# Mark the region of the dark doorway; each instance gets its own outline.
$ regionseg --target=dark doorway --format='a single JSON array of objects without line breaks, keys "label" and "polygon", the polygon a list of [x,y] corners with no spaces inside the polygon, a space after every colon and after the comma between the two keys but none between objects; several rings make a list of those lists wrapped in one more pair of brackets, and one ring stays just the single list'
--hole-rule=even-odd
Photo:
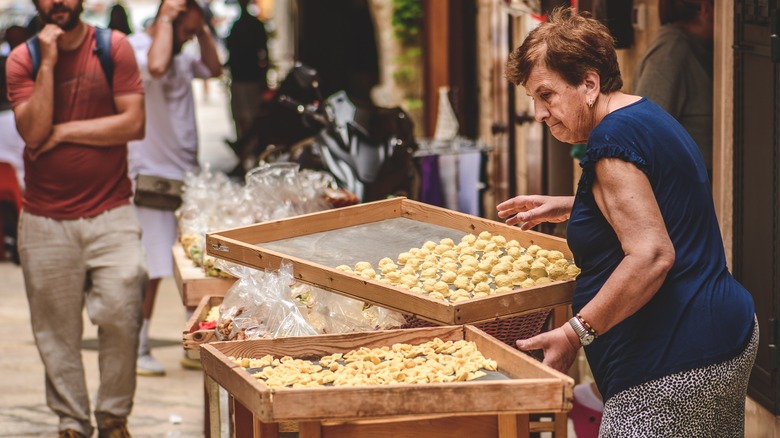
[{"label": "dark doorway", "polygon": [[735,276],[753,295],[761,334],[757,359],[750,380],[749,395],[776,415],[780,414],[778,371],[780,356],[778,349],[778,288],[780,284],[780,138],[778,131],[780,120],[780,71],[777,64],[780,60],[780,48],[777,41],[772,42],[771,34],[777,34],[780,15],[776,1],[744,0],[735,2],[734,133],[733,271]]},{"label": "dark doorway", "polygon": [[325,97],[339,90],[344,90],[355,103],[370,103],[370,90],[379,82],[379,72],[377,50],[373,24],[367,0],[298,0],[299,32],[297,42],[297,60],[316,69],[320,79],[320,87]]}]

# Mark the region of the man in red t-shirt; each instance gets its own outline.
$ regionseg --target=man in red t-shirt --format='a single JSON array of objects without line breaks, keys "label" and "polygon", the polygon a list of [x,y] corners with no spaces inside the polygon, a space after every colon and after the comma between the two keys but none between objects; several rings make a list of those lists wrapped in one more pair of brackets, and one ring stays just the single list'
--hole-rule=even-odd
[{"label": "man in red t-shirt", "polygon": [[108,82],[95,49],[95,29],[80,20],[83,0],[36,0],[37,11],[45,25],[39,33],[40,65],[34,78],[32,60],[26,44],[14,48],[7,61],[8,95],[12,105],[18,130],[26,144],[24,154],[26,191],[19,226],[19,249],[36,342],[46,370],[47,405],[59,416],[60,437],[91,437],[90,405],[80,350],[82,331],[82,311],[85,304],[91,321],[98,326],[101,382],[95,402],[95,417],[100,437],[128,436],[126,426],[135,390],[135,368],[143,291],[147,280],[145,259],[140,242],[140,228],[130,203],[131,183],[127,175],[127,142],[144,137],[144,89],[133,52],[123,34],[111,33],[112,87]]}]

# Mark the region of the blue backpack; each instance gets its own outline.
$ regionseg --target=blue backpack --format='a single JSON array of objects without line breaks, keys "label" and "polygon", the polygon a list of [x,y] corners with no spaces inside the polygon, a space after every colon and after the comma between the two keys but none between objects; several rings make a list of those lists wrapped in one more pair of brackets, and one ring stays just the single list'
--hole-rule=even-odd
[{"label": "blue backpack", "polygon": [[[99,28],[96,27],[96,45],[94,52],[99,58],[100,63],[110,87],[112,87],[113,77],[113,63],[111,57],[111,29]],[[37,34],[26,41],[26,45],[32,60],[32,71],[33,81],[37,77],[37,73],[39,69],[41,57],[39,40]]]}]

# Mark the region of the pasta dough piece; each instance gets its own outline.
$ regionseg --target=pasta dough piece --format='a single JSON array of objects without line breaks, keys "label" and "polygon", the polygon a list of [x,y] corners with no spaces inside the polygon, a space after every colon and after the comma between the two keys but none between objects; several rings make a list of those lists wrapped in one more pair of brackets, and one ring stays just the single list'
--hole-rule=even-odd
[{"label": "pasta dough piece", "polygon": [[485,282],[481,282],[477,284],[476,284],[474,288],[474,293],[483,293],[488,294],[491,290],[489,283]]},{"label": "pasta dough piece", "polygon": [[465,276],[469,277],[473,276],[476,271],[476,269],[472,266],[462,266],[457,270],[457,274],[460,276]]},{"label": "pasta dough piece", "polygon": [[521,283],[521,287],[526,288],[535,286],[535,283],[533,279],[532,278],[528,278]]},{"label": "pasta dough piece", "polygon": [[503,247],[506,245],[507,241],[505,237],[500,235],[493,235],[491,239],[499,248]]},{"label": "pasta dough piece", "polygon": [[335,268],[335,269],[345,272],[353,272],[352,268],[350,266],[346,265],[340,265]]},{"label": "pasta dough piece", "polygon": [[522,282],[527,279],[527,273],[521,270],[516,270],[509,273],[513,285],[517,286],[521,285]]},{"label": "pasta dough piece", "polygon": [[466,258],[461,260],[461,266],[468,266],[476,269],[478,267],[479,263],[478,259],[472,257],[470,258]]},{"label": "pasta dough piece", "polygon": [[361,261],[362,262],[357,262],[355,265],[354,271],[359,272],[361,272],[366,269],[372,268],[372,266],[369,262]]},{"label": "pasta dough piece", "polygon": [[515,259],[519,258],[522,254],[522,250],[518,247],[507,247],[506,250],[508,255]]},{"label": "pasta dough piece", "polygon": [[549,251],[545,249],[539,249],[534,256],[538,258],[541,257],[547,258],[549,254]]},{"label": "pasta dough piece", "polygon": [[471,281],[474,285],[475,284],[488,281],[488,276],[486,272],[482,271],[478,271],[472,276]]},{"label": "pasta dough piece", "polygon": [[457,276],[456,272],[450,271],[446,271],[442,273],[441,277],[441,281],[450,284],[454,282],[456,280]]},{"label": "pasta dough piece", "polygon": [[566,276],[569,278],[573,279],[577,277],[580,273],[581,272],[580,268],[575,265],[576,264],[572,264],[567,268],[566,272]]},{"label": "pasta dough piece", "polygon": [[498,294],[508,293],[512,291],[513,290],[511,287],[505,286],[501,286],[503,287],[498,287],[495,289],[495,293]]},{"label": "pasta dough piece", "polygon": [[540,246],[533,244],[528,247],[526,251],[526,254],[532,256],[532,257],[536,255],[536,254],[541,248]]},{"label": "pasta dough piece", "polygon": [[434,286],[434,291],[440,293],[445,296],[449,294],[449,286],[446,282],[442,281],[438,281]]},{"label": "pasta dough piece", "polygon": [[413,257],[409,252],[403,252],[399,254],[398,259],[398,264],[403,265],[405,265],[409,259]]},{"label": "pasta dough piece", "polygon": [[423,270],[420,274],[420,278],[423,279],[438,278],[438,269],[436,268],[430,268]]},{"label": "pasta dough piece", "polygon": [[530,278],[536,280],[542,277],[546,277],[547,275],[546,266],[539,262],[534,262],[531,266],[530,274]]},{"label": "pasta dough piece", "polygon": [[473,244],[477,239],[477,237],[473,234],[466,234],[461,238],[461,242],[463,242],[469,244]]},{"label": "pasta dough piece", "polygon": [[376,277],[376,273],[374,269],[370,268],[367,268],[360,272],[360,276],[367,278],[373,279]]},{"label": "pasta dough piece", "polygon": [[551,262],[555,262],[559,260],[564,259],[564,255],[561,251],[553,250],[549,252],[547,257]]},{"label": "pasta dough piece", "polygon": [[490,241],[482,239],[477,239],[472,245],[476,250],[481,251],[483,250]]},{"label": "pasta dough piece", "polygon": [[434,291],[434,286],[437,282],[437,280],[432,278],[428,278],[430,279],[425,279],[422,286],[424,290],[424,291],[429,293]]},{"label": "pasta dough piece", "polygon": [[428,250],[428,251],[432,251],[436,248],[437,244],[435,242],[431,241],[426,241],[422,246],[422,248],[424,248]]},{"label": "pasta dough piece", "polygon": [[505,274],[503,274],[495,276],[494,281],[497,287],[509,287],[513,285],[513,284],[512,280],[510,276]]},{"label": "pasta dough piece", "polygon": [[492,268],[490,272],[491,275],[495,277],[499,275],[504,274],[512,270],[512,265],[509,263],[505,262],[501,262],[492,267]]},{"label": "pasta dough piece", "polygon": [[395,262],[391,259],[389,257],[385,257],[381,259],[380,259],[378,263],[378,267],[381,268],[389,264],[391,264],[395,265]]},{"label": "pasta dough piece", "polygon": [[390,272],[397,271],[398,266],[394,263],[390,263],[392,264],[384,264],[386,265],[380,267],[380,272],[385,275],[389,273]]},{"label": "pasta dough piece", "polygon": [[551,283],[553,280],[548,277],[541,277],[536,280],[535,281],[535,285],[542,285]]},{"label": "pasta dough piece", "polygon": [[549,264],[546,268],[549,278],[556,280],[564,278],[566,274],[566,269],[556,264]]},{"label": "pasta dough piece", "polygon": [[445,245],[449,248],[454,248],[455,246],[453,239],[449,238],[444,238],[440,240],[440,244]]},{"label": "pasta dough piece", "polygon": [[488,241],[493,237],[491,233],[487,231],[482,231],[478,236],[479,239]]},{"label": "pasta dough piece", "polygon": [[438,245],[437,244],[433,250],[434,253],[437,254],[441,255],[442,254],[450,249],[448,246],[441,244]]},{"label": "pasta dough piece", "polygon": [[458,276],[453,283],[454,287],[458,289],[464,289],[468,291],[469,290],[473,287],[470,278],[465,276]]}]

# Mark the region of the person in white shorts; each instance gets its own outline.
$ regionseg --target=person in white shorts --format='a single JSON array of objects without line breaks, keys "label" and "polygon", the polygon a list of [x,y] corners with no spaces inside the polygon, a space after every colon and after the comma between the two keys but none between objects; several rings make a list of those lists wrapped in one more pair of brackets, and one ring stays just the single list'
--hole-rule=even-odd
[{"label": "person in white shorts", "polygon": [[[211,33],[204,21],[203,11],[195,0],[163,0],[154,23],[144,32],[131,35],[129,40],[134,50],[146,91],[146,135],[144,140],[129,143],[130,174],[134,177],[139,174],[150,175],[181,180],[187,171],[198,166],[198,143],[192,83],[193,78],[205,79],[221,75],[222,68]],[[165,375],[164,367],[150,354],[149,337],[149,324],[159,283],[163,277],[171,276],[173,271],[171,249],[177,237],[177,222],[173,211],[150,208],[136,205],[136,213],[143,229],[142,243],[146,251],[150,281],[144,299],[144,317],[141,333],[136,371],[139,375],[156,376]],[[200,55],[181,51],[184,43],[196,37],[200,50]]]}]

